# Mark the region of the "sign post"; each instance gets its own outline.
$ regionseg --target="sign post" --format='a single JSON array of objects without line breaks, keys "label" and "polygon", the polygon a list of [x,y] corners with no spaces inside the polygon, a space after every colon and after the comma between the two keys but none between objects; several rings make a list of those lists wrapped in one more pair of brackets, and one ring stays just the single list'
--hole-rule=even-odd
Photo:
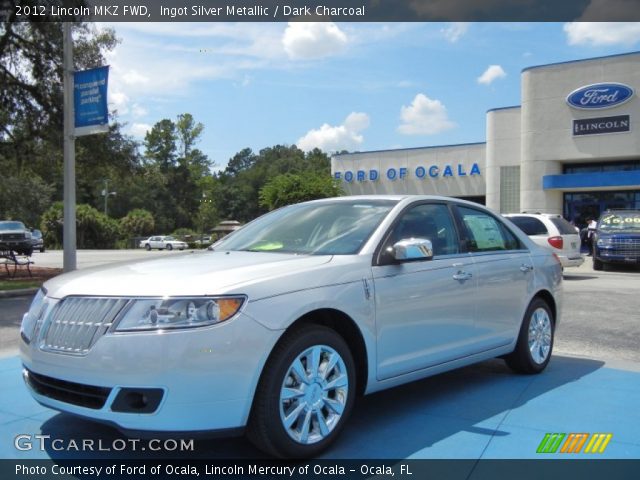
[{"label": "sign post", "polygon": [[100,67],[83,71],[74,72],[71,22],[63,22],[63,56],[64,124],[63,135],[64,139],[63,152],[64,160],[63,229],[63,270],[67,272],[77,269],[76,220],[75,138],[79,136],[108,132],[109,128],[108,123],[107,89],[108,81],[108,66]]},{"label": "sign post", "polygon": [[64,221],[63,226],[63,271],[68,272],[76,269],[76,199],[75,176],[75,149],[74,126],[74,103],[73,92],[74,88],[73,59],[73,50],[71,30],[71,22],[63,22],[63,38],[64,102],[63,152],[64,160],[63,214]]}]

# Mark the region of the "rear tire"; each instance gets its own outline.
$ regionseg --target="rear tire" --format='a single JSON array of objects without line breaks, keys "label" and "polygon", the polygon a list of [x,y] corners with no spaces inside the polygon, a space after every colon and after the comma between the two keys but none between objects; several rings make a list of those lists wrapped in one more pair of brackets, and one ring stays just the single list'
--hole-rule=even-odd
[{"label": "rear tire", "polygon": [[168,251],[172,251],[173,249],[173,248],[172,244],[168,244],[166,248],[167,248]]},{"label": "rear tire", "polygon": [[307,458],[316,456],[330,445],[336,439],[348,418],[354,403],[356,388],[355,366],[352,355],[344,339],[331,329],[321,326],[309,326],[289,334],[275,347],[265,367],[257,389],[247,431],[248,438],[261,450],[275,456],[285,458]]},{"label": "rear tire", "polygon": [[530,304],[523,319],[515,350],[505,357],[506,364],[516,372],[527,374],[536,374],[542,372],[548,364],[551,358],[554,340],[555,322],[552,311],[546,301],[541,298],[535,298]]}]

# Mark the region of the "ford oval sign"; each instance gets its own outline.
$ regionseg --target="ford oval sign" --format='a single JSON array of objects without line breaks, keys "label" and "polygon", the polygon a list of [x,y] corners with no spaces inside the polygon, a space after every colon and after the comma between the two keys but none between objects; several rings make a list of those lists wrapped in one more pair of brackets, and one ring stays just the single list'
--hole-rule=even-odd
[{"label": "ford oval sign", "polygon": [[622,104],[630,100],[634,94],[634,90],[630,87],[626,85],[618,83],[598,83],[600,84],[587,85],[573,91],[567,97],[567,103],[574,108],[583,109],[602,109],[614,107]]}]

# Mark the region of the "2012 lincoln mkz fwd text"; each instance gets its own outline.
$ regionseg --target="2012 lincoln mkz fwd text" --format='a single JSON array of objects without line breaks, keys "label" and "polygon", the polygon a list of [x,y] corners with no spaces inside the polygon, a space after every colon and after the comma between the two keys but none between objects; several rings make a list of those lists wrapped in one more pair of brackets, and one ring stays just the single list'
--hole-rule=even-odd
[{"label": "2012 lincoln mkz fwd text", "polygon": [[213,251],[187,253],[124,264],[114,264],[65,274],[48,281],[36,296],[21,325],[21,354],[26,384],[37,401],[51,408],[112,424],[125,431],[180,432],[225,430],[244,431],[260,449],[280,457],[307,457],[317,455],[335,440],[347,421],[357,395],[370,393],[501,355],[514,370],[525,373],[540,373],[550,361],[561,304],[562,270],[557,257],[532,242],[509,221],[477,204],[443,197],[415,196],[352,196],[301,203],[276,210],[252,222],[210,247]]}]

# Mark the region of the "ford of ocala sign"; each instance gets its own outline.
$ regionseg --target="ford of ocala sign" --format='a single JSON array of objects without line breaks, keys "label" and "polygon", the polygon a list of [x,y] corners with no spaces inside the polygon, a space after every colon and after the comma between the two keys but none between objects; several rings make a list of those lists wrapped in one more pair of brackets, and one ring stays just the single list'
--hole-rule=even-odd
[{"label": "ford of ocala sign", "polygon": [[574,108],[583,109],[602,109],[614,107],[622,104],[630,100],[634,94],[634,90],[630,87],[626,85],[618,83],[599,83],[597,84],[587,85],[573,91],[567,97],[567,103]]}]

